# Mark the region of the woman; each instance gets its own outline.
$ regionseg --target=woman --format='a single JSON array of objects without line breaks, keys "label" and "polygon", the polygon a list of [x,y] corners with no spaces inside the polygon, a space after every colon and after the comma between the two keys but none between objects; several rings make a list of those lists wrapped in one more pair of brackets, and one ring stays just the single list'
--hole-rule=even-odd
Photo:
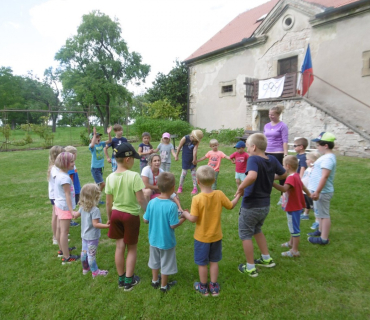
[{"label": "woman", "polygon": [[155,153],[154,153],[149,156],[148,160],[148,164],[147,166],[143,168],[141,175],[143,181],[145,185],[145,189],[143,190],[145,199],[148,201],[153,198],[159,195],[161,193],[160,192],[157,185],[157,181],[158,175],[164,171],[160,168],[161,164],[161,159],[159,155]]}]

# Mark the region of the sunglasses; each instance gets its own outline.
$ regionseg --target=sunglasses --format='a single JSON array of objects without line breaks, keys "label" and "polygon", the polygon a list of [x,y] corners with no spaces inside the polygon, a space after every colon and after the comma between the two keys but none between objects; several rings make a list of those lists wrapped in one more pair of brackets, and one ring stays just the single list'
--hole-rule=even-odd
[{"label": "sunglasses", "polygon": [[294,148],[302,145],[293,145]]}]

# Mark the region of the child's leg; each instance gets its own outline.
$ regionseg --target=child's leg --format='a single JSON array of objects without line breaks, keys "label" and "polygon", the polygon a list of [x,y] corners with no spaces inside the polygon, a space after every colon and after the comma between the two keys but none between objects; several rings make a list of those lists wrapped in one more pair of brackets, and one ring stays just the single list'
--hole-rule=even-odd
[{"label": "child's leg", "polygon": [[236,179],[236,181],[237,189],[239,187],[241,183],[240,179]]},{"label": "child's leg", "polygon": [[327,240],[329,237],[330,230],[331,226],[331,219],[329,218],[322,218],[320,222],[321,233],[321,237],[323,240]]},{"label": "child's leg", "polygon": [[294,236],[296,237],[291,237],[292,245],[292,249],[293,253],[295,253],[299,251],[298,249],[300,240],[300,237],[298,236]]},{"label": "child's leg", "polygon": [[252,239],[248,239],[242,241],[244,253],[245,253],[246,259],[248,264],[254,264],[254,251]]},{"label": "child's leg", "polygon": [[[157,282],[159,278],[159,269],[152,269],[152,281]],[[162,276],[163,278],[163,275]]]},{"label": "child's leg", "polygon": [[191,173],[193,184],[193,188],[197,188],[196,173],[196,168],[192,168],[194,169],[191,169]]},{"label": "child's leg", "polygon": [[218,278],[219,270],[218,262],[210,262],[210,278],[211,282],[216,283]]},{"label": "child's leg", "polygon": [[140,161],[140,175],[141,173],[143,169],[143,168],[147,166],[147,162],[144,162]]},{"label": "child's leg", "polygon": [[262,255],[269,255],[266,238],[265,237],[261,230],[261,232],[259,233],[254,235],[255,238],[258,246],[260,250]]},{"label": "child's leg", "polygon": [[99,188],[101,192],[104,190],[105,186],[105,182],[103,182],[99,184]]},{"label": "child's leg", "polygon": [[216,173],[215,171],[215,181],[212,186],[212,190],[216,190],[217,188],[217,180],[219,172],[218,170]]},{"label": "child's leg", "polygon": [[88,248],[87,253],[88,259],[88,263],[90,267],[90,269],[93,273],[99,270],[96,262],[96,253],[99,241],[98,239],[95,240],[89,240],[88,243]]},{"label": "child's leg", "polygon": [[198,265],[198,269],[199,273],[200,281],[202,284],[206,284],[208,281],[208,266],[206,265]]},{"label": "child's leg", "polygon": [[330,202],[333,195],[333,193],[324,193],[326,194],[321,194],[317,202],[316,200],[318,217],[320,220],[319,230],[321,231],[321,238],[324,240],[328,240],[331,225],[330,214],[329,212],[330,208]]},{"label": "child's leg", "polygon": [[127,245],[128,253],[127,252],[126,265],[126,277],[128,278],[133,276],[137,258],[137,244],[133,244],[135,245]]},{"label": "child's leg", "polygon": [[83,273],[86,274],[90,269],[87,255],[88,247],[88,242],[86,240],[82,239],[82,244],[81,257],[81,261],[83,269]]},{"label": "child's leg", "polygon": [[57,239],[56,235],[57,229],[57,217],[55,213],[55,205],[53,205],[52,208],[52,221],[51,221],[53,236],[53,241],[55,238],[55,240]]},{"label": "child's leg", "polygon": [[185,178],[187,174],[187,171],[189,170],[183,169],[182,170],[180,177],[179,187],[181,187],[182,189],[184,182]]},{"label": "child's leg", "polygon": [[[161,277],[161,286],[162,288],[167,286],[168,280],[168,275],[162,274]],[[158,280],[158,277],[157,278]]]},{"label": "child's leg", "polygon": [[68,240],[68,236],[70,224],[70,219],[59,219],[60,231],[60,246],[63,253],[64,258],[69,258],[70,254],[69,255]]},{"label": "child's leg", "polygon": [[[57,222],[56,237],[58,243],[59,249],[60,250],[62,250],[60,239],[61,230],[60,229],[60,221],[57,215]],[[55,207],[54,208],[55,210]]]},{"label": "child's leg", "polygon": [[119,276],[122,276],[125,272],[125,250],[126,246],[123,240],[124,239],[117,239],[116,242],[115,261],[117,272]]}]

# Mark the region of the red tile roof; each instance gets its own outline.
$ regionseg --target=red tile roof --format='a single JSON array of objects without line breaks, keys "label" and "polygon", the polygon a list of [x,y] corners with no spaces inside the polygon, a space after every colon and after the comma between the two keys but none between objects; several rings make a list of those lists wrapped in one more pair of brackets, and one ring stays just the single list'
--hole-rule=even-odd
[{"label": "red tile roof", "polygon": [[[271,0],[259,6],[244,12],[240,14],[214,36],[187,58],[186,57],[185,61],[199,57],[205,54],[213,52],[219,49],[221,49],[240,42],[245,38],[250,38],[259,25],[264,21],[262,20],[257,23],[257,19],[261,18],[264,15],[269,13],[280,0]],[[333,7],[337,8],[360,0],[304,0],[307,2],[325,7]]]}]

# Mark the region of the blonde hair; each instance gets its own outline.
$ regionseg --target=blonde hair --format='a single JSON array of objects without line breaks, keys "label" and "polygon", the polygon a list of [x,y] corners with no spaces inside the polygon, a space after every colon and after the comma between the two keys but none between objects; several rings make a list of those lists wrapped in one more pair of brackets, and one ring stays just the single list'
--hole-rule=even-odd
[{"label": "blonde hair", "polygon": [[301,145],[305,148],[303,149],[306,149],[308,145],[308,140],[305,138],[296,138],[298,139],[294,140],[294,143],[297,145]]},{"label": "blonde hair", "polygon": [[59,168],[63,170],[68,168],[69,167],[71,162],[74,161],[74,156],[72,153],[68,152],[61,152],[57,157],[55,161],[55,165]]},{"label": "blonde hair", "polygon": [[203,184],[207,186],[209,186],[213,184],[215,180],[215,170],[207,165],[202,165],[204,166],[199,167],[196,172],[196,178]]},{"label": "blonde hair", "polygon": [[151,166],[153,159],[153,158],[157,156],[158,157],[161,159],[159,155],[160,154],[154,153],[153,153],[148,157],[147,161],[148,159],[148,166]]},{"label": "blonde hair", "polygon": [[158,189],[163,193],[171,191],[171,187],[172,189],[175,185],[175,175],[169,172],[163,172],[159,174],[157,181]]},{"label": "blonde hair", "polygon": [[283,110],[283,106],[278,105],[273,107],[269,110],[274,112],[277,113],[280,117],[280,113],[281,114]]},{"label": "blonde hair", "polygon": [[83,186],[80,192],[79,206],[83,208],[84,211],[89,212],[91,211],[93,207],[97,206],[98,203],[100,198],[101,192],[98,185],[93,183],[90,183]]},{"label": "blonde hair", "polygon": [[47,178],[48,182],[50,178],[50,173],[52,168],[55,164],[55,161],[57,157],[60,153],[65,151],[63,147],[61,146],[56,145],[51,148],[49,152],[49,162],[47,174]]},{"label": "blonde hair", "polygon": [[77,149],[73,146],[67,146],[63,149],[65,149],[65,151],[71,153],[75,155],[76,153],[77,155]]},{"label": "blonde hair", "polygon": [[218,145],[219,144],[217,140],[215,139],[211,139],[209,143],[210,143],[210,147],[211,146],[213,145],[216,144]]},{"label": "blonde hair", "polygon": [[314,162],[321,156],[318,152],[311,152],[306,154],[306,158]]},{"label": "blonde hair", "polygon": [[256,133],[251,135],[250,135],[247,140],[247,144],[250,146],[256,146],[256,148],[262,151],[265,151],[267,146],[267,140],[264,134],[260,133]]},{"label": "blonde hair", "polygon": [[191,133],[191,134],[196,141],[199,142],[200,142],[203,137],[203,132],[201,130],[197,129],[198,130],[193,130]]},{"label": "blonde hair", "polygon": [[298,167],[298,160],[296,156],[290,155],[286,155],[283,160],[283,164],[288,165],[290,166],[293,171],[296,171]]}]

